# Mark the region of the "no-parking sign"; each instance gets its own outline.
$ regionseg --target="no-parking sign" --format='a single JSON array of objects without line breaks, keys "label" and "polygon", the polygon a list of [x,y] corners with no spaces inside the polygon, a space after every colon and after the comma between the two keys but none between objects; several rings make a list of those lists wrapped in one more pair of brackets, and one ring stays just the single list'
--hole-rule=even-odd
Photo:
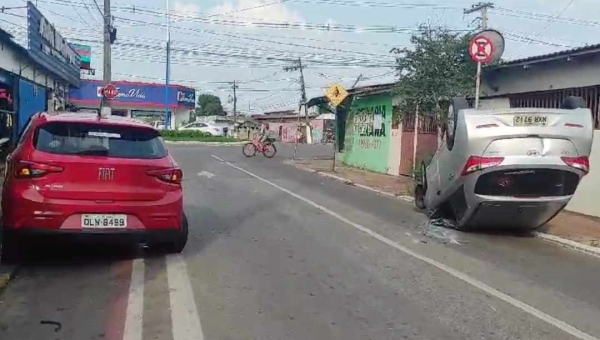
[{"label": "no-parking sign", "polygon": [[493,54],[494,50],[494,46],[492,42],[488,38],[481,36],[476,36],[471,42],[469,48],[469,53],[473,61],[478,62],[485,63],[489,63],[492,59]]}]

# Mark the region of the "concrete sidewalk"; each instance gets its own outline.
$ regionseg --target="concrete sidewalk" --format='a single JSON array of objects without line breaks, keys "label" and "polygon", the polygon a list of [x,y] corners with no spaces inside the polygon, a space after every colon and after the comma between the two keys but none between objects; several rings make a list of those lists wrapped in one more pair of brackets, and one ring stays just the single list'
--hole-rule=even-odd
[{"label": "concrete sidewalk", "polygon": [[[9,281],[12,279],[16,272],[16,266],[8,266],[0,264],[0,290],[1,292],[3,288],[5,288]],[[0,191],[2,188],[2,183],[4,179],[4,168],[5,168],[4,164],[0,164]],[[0,234],[0,243],[2,239]],[[0,225],[0,229],[1,231],[1,227]],[[0,213],[1,215],[1,210]],[[0,246],[1,248],[1,243]]]},{"label": "concrete sidewalk", "polygon": [[[289,160],[288,163],[306,171],[316,172],[324,176],[331,177],[335,179],[385,195],[407,200],[412,200],[413,196],[414,184],[411,178],[400,176],[392,176],[348,167],[341,164],[336,164],[336,171],[332,172],[332,160]],[[538,230],[540,237],[555,242],[600,256],[600,219],[565,211],[563,211],[556,217]]]}]

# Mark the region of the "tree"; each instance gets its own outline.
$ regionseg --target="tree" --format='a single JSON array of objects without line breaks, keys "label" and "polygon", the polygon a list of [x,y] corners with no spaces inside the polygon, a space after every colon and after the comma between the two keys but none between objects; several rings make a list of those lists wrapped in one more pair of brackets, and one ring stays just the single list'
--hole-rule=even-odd
[{"label": "tree", "polygon": [[459,34],[442,27],[431,28],[425,25],[420,25],[418,34],[411,36],[411,43],[415,45],[413,49],[395,49],[391,51],[398,54],[396,61],[396,67],[400,82],[398,88],[399,95],[405,98],[403,112],[413,112],[417,102],[423,114],[439,114],[443,112],[440,103],[456,96],[469,96],[474,94],[477,64],[471,61],[468,51],[469,44],[472,38],[472,34]]},{"label": "tree", "polygon": [[198,98],[196,112],[196,116],[210,116],[214,115],[221,116],[225,116],[226,114],[222,106],[220,98],[217,96],[209,94],[200,94]]}]

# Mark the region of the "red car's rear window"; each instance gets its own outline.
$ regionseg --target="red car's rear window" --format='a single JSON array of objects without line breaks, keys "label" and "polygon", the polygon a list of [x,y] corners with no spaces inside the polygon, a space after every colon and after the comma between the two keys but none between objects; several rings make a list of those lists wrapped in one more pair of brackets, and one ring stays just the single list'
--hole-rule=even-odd
[{"label": "red car's rear window", "polygon": [[49,122],[36,129],[33,139],[33,145],[36,150],[54,154],[71,155],[87,155],[137,159],[159,159],[167,156],[167,150],[159,133],[153,129],[137,127],[115,125],[72,122]]}]

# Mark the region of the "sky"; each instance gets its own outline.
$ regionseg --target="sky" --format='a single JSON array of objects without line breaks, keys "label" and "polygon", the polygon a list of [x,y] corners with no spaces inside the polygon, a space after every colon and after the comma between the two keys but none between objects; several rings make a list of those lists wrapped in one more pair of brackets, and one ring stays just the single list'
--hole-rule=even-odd
[{"label": "sky", "polygon": [[[112,79],[163,83],[165,78],[166,8],[169,1],[172,55],[171,62],[171,82],[196,88],[199,93],[210,93],[220,97],[227,111],[232,109],[232,81],[237,83],[237,110],[245,115],[287,109],[297,109],[300,98],[299,71],[284,71],[298,57],[303,61],[307,98],[323,95],[325,89],[335,83],[350,89],[358,80],[357,86],[393,82],[395,78],[392,48],[411,48],[410,37],[420,24],[442,25],[460,33],[477,27],[477,13],[465,15],[463,11],[474,3],[464,0],[165,0],[111,0],[111,10],[118,33],[117,41],[112,47]],[[600,21],[595,17],[600,11],[600,0],[496,0],[488,16],[488,26],[501,32],[507,41],[503,59],[510,60],[600,43]],[[32,0],[43,14],[69,42],[92,46],[92,68],[96,69],[96,76],[83,76],[92,79],[102,79],[102,22],[103,0]],[[15,36],[15,40],[26,46],[26,0],[0,0],[0,5],[7,8],[0,15],[0,26]]]}]

